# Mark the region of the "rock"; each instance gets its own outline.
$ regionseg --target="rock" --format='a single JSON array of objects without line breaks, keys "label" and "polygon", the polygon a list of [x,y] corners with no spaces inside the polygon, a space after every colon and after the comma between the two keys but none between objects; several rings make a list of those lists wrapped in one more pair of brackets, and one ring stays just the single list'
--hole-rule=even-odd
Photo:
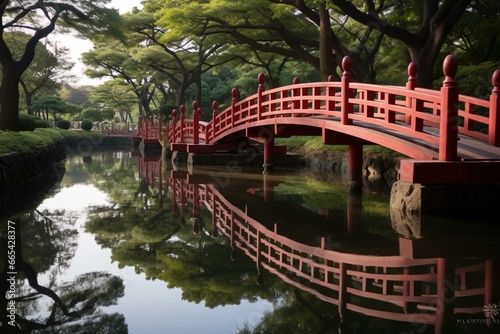
[{"label": "rock", "polygon": [[415,184],[401,181],[396,181],[392,186],[390,198],[390,205],[391,209],[396,209],[411,213],[417,212],[421,212],[422,206],[422,192],[423,186],[419,184]]}]

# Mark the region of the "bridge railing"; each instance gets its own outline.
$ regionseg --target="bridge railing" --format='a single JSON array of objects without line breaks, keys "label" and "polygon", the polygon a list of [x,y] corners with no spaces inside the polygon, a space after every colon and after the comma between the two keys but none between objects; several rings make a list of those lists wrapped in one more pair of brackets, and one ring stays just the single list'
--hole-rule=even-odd
[{"label": "bridge railing", "polygon": [[[448,260],[436,258],[414,259],[396,255],[392,256],[378,256],[343,253],[328,249],[323,237],[319,246],[307,245],[290,239],[279,234],[278,225],[274,224],[274,230],[270,230],[248,215],[245,209],[238,208],[225,199],[213,185],[188,184],[184,179],[171,179],[168,184],[173,198],[183,211],[186,203],[191,203],[195,209],[202,203],[212,212],[213,237],[221,233],[229,239],[232,249],[240,249],[255,262],[258,270],[264,269],[288,283],[321,299],[337,306],[340,314],[348,310],[379,318],[416,323],[434,324],[443,321],[444,315],[463,314],[482,314],[484,303],[488,304],[492,291],[492,260],[469,260],[458,266],[450,273]],[[471,277],[483,277],[479,281],[472,283]]]},{"label": "bridge railing", "polygon": [[160,129],[162,129],[162,124],[160,118],[156,119],[152,117],[147,117],[139,116],[137,128],[137,135],[142,138],[147,140],[151,140],[158,139],[161,143],[162,135]]},{"label": "bridge railing", "polygon": [[[187,121],[182,106],[180,119],[177,121],[177,111],[173,112],[173,119],[167,130],[169,143],[193,143],[194,141],[212,144],[234,128],[248,126],[257,121],[273,118],[292,117],[322,117],[339,120],[342,125],[360,125],[377,126],[394,131],[401,135],[412,136],[428,143],[439,146],[439,160],[457,160],[457,137],[459,133],[470,136],[496,146],[500,146],[500,70],[495,71],[492,78],[493,89],[489,100],[485,100],[458,94],[457,84],[454,79],[457,69],[457,62],[453,56],[448,56],[443,65],[443,71],[446,77],[440,91],[416,87],[416,67],[413,63],[408,66],[408,81],[406,86],[392,86],[369,84],[352,82],[350,57],[345,57],[342,65],[344,70],[341,82],[328,82],[300,84],[297,78],[292,85],[266,90],[264,86],[264,74],[259,74],[258,93],[238,102],[238,91],[233,88],[231,105],[220,113],[216,101],[211,122]],[[424,126],[438,129],[438,133],[425,130]],[[196,102],[193,115],[197,115],[198,106]],[[475,124],[481,124],[480,130],[476,128]],[[484,115],[476,113],[481,109]]]}]

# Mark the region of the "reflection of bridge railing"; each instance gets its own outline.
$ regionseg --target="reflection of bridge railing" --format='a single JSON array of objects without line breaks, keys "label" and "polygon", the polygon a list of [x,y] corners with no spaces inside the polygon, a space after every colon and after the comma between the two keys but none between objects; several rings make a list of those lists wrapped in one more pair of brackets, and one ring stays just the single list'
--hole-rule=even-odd
[{"label": "reflection of bridge railing", "polygon": [[144,119],[142,116],[139,116],[138,122],[137,135],[139,137],[146,143],[155,143],[162,142],[161,132],[162,124],[161,119],[156,119],[152,117],[148,117]]},{"label": "reflection of bridge railing", "polygon": [[258,270],[264,269],[299,289],[306,291],[325,301],[337,305],[341,317],[348,310],[379,318],[416,323],[436,325],[436,333],[441,333],[455,324],[455,314],[482,314],[484,305],[489,305],[498,296],[494,294],[494,275],[496,262],[490,259],[470,260],[459,260],[440,258],[415,259],[402,256],[383,256],[348,254],[328,249],[324,237],[319,247],[303,244],[280,235],[276,223],[272,232],[247,214],[245,209],[238,208],[225,199],[214,185],[189,184],[183,179],[169,178],[169,187],[174,205],[181,204],[181,216],[183,216],[184,205],[188,202],[193,205],[193,217],[197,218],[201,202],[212,212],[214,235],[221,233],[228,237],[233,248],[241,249],[256,262]]}]

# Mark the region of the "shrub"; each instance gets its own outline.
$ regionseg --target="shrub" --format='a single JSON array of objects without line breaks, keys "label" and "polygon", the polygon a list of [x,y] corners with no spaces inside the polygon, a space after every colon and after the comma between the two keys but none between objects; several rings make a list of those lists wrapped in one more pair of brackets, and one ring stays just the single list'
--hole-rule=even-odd
[{"label": "shrub", "polygon": [[35,121],[35,127],[38,128],[50,128],[50,122],[44,120],[37,116],[33,116],[33,117]]},{"label": "shrub", "polygon": [[71,122],[67,120],[59,120],[56,125],[59,128],[68,130],[71,126]]},{"label": "shrub", "polygon": [[35,119],[32,115],[24,114],[19,114],[18,123],[18,130],[21,131],[34,131],[36,127]]},{"label": "shrub", "polygon": [[81,129],[88,131],[90,131],[92,129],[93,125],[92,121],[87,119],[81,122]]}]

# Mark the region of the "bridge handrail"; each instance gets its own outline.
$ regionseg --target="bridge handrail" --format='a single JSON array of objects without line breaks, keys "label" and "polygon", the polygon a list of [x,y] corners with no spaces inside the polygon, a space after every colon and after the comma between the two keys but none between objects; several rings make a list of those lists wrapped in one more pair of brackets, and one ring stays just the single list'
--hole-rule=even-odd
[{"label": "bridge handrail", "polygon": [[[439,147],[439,160],[457,160],[457,133],[469,136],[496,146],[500,146],[500,70],[495,71],[492,77],[493,89],[489,100],[485,100],[458,94],[457,86],[454,78],[457,68],[455,57],[448,56],[442,66],[446,77],[440,91],[416,87],[416,67],[412,62],[408,68],[408,82],[406,86],[378,85],[352,82],[350,71],[350,58],[346,57],[342,64],[344,71],[341,82],[325,82],[301,84],[297,81],[292,85],[265,90],[263,74],[259,75],[259,85],[257,93],[238,102],[238,91],[233,88],[231,105],[221,112],[217,111],[218,105],[215,101],[213,118],[207,123],[200,123],[196,130],[187,128],[196,126],[192,122],[177,120],[177,112],[173,113],[172,123],[167,126],[168,138],[169,143],[193,143],[196,136],[206,144],[214,144],[233,128],[247,126],[253,122],[277,117],[318,117],[339,118],[341,124],[350,125],[359,121],[393,130]],[[424,130],[425,125],[439,129],[439,133]],[[484,109],[485,115],[477,114],[478,109]],[[448,112],[442,113],[444,107]]]},{"label": "bridge handrail", "polygon": [[160,119],[155,119],[152,117],[146,117],[145,120],[143,116],[139,116],[138,123],[137,135],[145,139],[160,139],[161,137],[160,132],[160,128],[162,128],[161,121]]}]

